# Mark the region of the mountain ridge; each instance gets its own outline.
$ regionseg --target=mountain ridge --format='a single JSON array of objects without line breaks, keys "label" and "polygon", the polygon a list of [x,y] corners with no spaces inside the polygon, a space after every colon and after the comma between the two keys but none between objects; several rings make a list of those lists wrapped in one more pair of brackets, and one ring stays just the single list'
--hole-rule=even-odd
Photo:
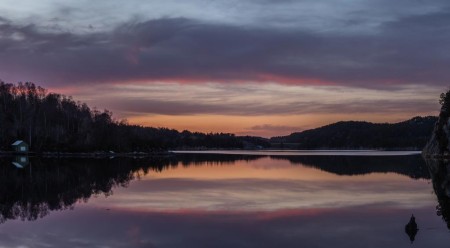
[{"label": "mountain ridge", "polygon": [[289,135],[273,137],[269,139],[272,144],[281,148],[310,149],[361,149],[365,148],[376,149],[398,149],[396,148],[420,150],[425,146],[438,118],[434,116],[427,116],[423,117],[417,116],[407,120],[396,123],[373,123],[365,121],[341,121],[320,127],[299,132],[294,132]]}]

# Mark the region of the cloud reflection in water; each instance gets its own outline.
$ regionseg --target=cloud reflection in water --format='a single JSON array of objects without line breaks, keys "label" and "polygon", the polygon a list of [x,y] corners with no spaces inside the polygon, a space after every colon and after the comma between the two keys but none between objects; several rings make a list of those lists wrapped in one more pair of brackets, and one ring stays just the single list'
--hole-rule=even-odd
[{"label": "cloud reflection in water", "polygon": [[[27,176],[25,170],[19,173],[3,168],[4,176],[15,175],[27,182],[43,182],[57,188],[47,194],[73,195],[56,190],[78,191],[60,185],[68,185],[64,175],[68,173],[67,179],[75,171],[87,180],[79,180],[84,190],[90,188],[95,192],[86,203],[74,204],[74,211],[53,211],[44,218],[29,222],[9,220],[0,225],[0,247],[232,247],[410,247],[409,237],[404,233],[404,226],[413,212],[422,231],[417,235],[414,245],[420,247],[444,247],[450,240],[447,229],[435,212],[436,200],[426,173],[422,172],[423,161],[413,158],[355,158],[349,159],[323,158],[247,157],[228,155],[208,155],[204,156],[186,155],[170,161],[153,162],[155,167],[137,166],[138,161],[100,166],[98,172],[93,164],[85,167],[71,165],[71,170],[65,170],[65,165],[60,164],[61,178],[57,180],[49,175],[51,167],[45,169],[35,167],[33,176]],[[14,182],[5,178],[3,186],[11,188]],[[131,180],[130,171],[135,175],[140,175],[140,180]],[[90,182],[89,175],[99,179],[103,173],[104,179]],[[119,184],[112,183],[108,178],[114,176]],[[105,189],[108,197],[97,194]],[[42,195],[31,194],[36,201]],[[77,187],[73,180],[68,186]]]}]

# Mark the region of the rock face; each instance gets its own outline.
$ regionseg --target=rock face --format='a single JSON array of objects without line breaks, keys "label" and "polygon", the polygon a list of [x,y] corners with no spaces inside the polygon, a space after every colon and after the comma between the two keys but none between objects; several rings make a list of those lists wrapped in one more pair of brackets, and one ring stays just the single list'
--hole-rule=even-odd
[{"label": "rock face", "polygon": [[444,125],[439,125],[440,120],[437,122],[430,139],[423,150],[422,155],[427,158],[433,158],[450,157],[448,141],[450,137],[449,133],[450,125],[447,118]]},{"label": "rock face", "polygon": [[431,138],[423,150],[422,155],[426,158],[450,158],[450,91],[441,94],[439,102],[440,102],[442,106],[438,121],[436,123]]}]

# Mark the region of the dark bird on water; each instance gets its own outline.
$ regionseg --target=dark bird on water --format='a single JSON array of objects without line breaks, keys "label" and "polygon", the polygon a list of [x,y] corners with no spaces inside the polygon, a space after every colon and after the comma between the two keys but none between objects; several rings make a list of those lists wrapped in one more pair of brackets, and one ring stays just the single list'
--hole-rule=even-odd
[{"label": "dark bird on water", "polygon": [[412,244],[415,239],[415,237],[418,231],[419,230],[416,221],[415,223],[415,218],[413,214],[408,222],[405,227],[405,231],[410,238]]}]

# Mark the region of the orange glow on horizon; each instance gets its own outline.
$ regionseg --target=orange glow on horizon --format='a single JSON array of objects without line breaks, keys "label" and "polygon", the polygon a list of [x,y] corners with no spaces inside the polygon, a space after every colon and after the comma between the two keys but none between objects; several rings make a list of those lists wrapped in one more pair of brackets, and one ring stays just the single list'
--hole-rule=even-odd
[{"label": "orange glow on horizon", "polygon": [[[315,128],[341,121],[365,121],[377,123],[395,123],[417,116],[437,115],[439,109],[434,99],[435,89],[429,90],[427,94],[416,96],[417,88],[407,88],[402,91],[382,91],[374,89],[362,89],[339,86],[325,86],[333,82],[317,81],[309,81],[310,86],[296,86],[289,83],[295,82],[287,80],[286,84],[265,82],[239,83],[195,83],[190,79],[172,79],[179,82],[127,82],[110,85],[93,84],[91,88],[83,87],[73,87],[49,88],[49,92],[55,92],[73,96],[75,101],[86,102],[90,108],[107,109],[114,113],[113,117],[118,120],[127,119],[130,124],[152,127],[164,127],[180,131],[187,130],[194,132],[212,133],[233,133],[237,135],[247,135],[267,137],[280,136]],[[435,103],[437,107],[417,108],[410,101],[417,101],[422,104]],[[283,81],[283,78],[278,78],[271,75],[260,75],[267,80]],[[388,102],[385,106],[376,107],[384,102]],[[429,109],[436,109],[432,113]],[[364,111],[366,107],[370,111]]]},{"label": "orange glow on horizon", "polygon": [[263,124],[280,125],[286,125],[286,123],[298,126],[298,130],[294,131],[301,131],[315,128],[341,121],[367,121],[379,123],[383,123],[388,122],[393,123],[402,121],[414,117],[406,113],[402,115],[394,114],[368,114],[355,116],[350,114],[345,115],[341,114],[319,114],[297,115],[265,116],[240,116],[218,115],[141,115],[128,117],[127,119],[130,124],[142,125],[152,127],[166,127],[180,131],[187,130],[194,132],[215,133],[233,133],[239,135],[256,135],[266,137],[285,135],[289,135],[292,131],[281,132],[278,130],[253,130],[252,127]]}]

